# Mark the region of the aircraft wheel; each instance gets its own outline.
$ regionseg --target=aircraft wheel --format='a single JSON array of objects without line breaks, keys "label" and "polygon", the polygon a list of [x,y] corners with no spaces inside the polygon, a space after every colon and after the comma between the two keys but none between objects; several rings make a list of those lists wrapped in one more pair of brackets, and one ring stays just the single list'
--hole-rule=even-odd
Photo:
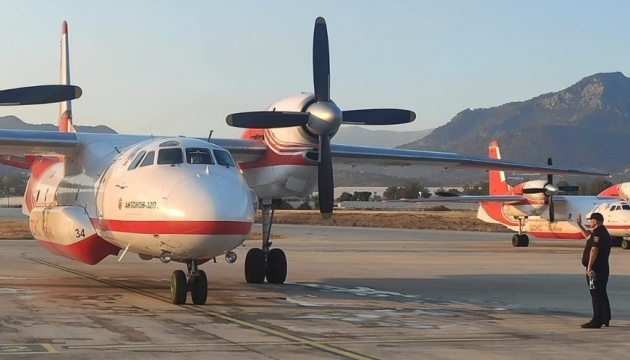
[{"label": "aircraft wheel", "polygon": [[522,234],[521,237],[521,247],[528,247],[529,243],[529,239],[527,235],[526,234]]},{"label": "aircraft wheel", "polygon": [[630,243],[627,239],[623,239],[621,243],[621,247],[626,250],[630,249]]},{"label": "aircraft wheel", "polygon": [[512,243],[513,247],[520,247],[520,235],[518,234],[514,234],[512,238]]},{"label": "aircraft wheel", "polygon": [[186,303],[187,289],[187,283],[186,274],[181,270],[177,270],[172,273],[170,284],[170,291],[171,299],[172,303],[177,305]]},{"label": "aircraft wheel", "polygon": [[266,275],[268,283],[277,284],[281,284],[285,282],[287,273],[287,261],[285,253],[281,249],[275,248],[269,251],[267,258],[267,268]]},{"label": "aircraft wheel", "polygon": [[206,273],[202,270],[198,270],[198,276],[194,278],[192,282],[191,291],[191,297],[194,304],[198,305],[202,305],[206,303],[207,297],[207,292],[208,286]]},{"label": "aircraft wheel", "polygon": [[245,263],[245,278],[247,283],[251,283],[258,284],[263,283],[265,278],[267,264],[266,266],[265,255],[262,249],[257,248],[253,248],[248,251],[246,256]]}]

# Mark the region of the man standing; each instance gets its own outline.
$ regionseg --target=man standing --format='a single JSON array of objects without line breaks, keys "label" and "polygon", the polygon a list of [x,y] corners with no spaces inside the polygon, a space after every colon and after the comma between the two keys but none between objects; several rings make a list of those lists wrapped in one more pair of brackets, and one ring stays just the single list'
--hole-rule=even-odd
[{"label": "man standing", "polygon": [[611,317],[611,311],[606,289],[609,276],[609,258],[611,247],[611,239],[609,234],[603,223],[604,219],[601,213],[592,213],[589,218],[591,230],[585,229],[581,223],[581,214],[577,217],[576,221],[585,238],[588,237],[583,254],[582,263],[586,270],[586,278],[589,286],[593,309],[593,318],[588,322],[580,326],[583,328],[601,328],[601,326],[608,327]]}]

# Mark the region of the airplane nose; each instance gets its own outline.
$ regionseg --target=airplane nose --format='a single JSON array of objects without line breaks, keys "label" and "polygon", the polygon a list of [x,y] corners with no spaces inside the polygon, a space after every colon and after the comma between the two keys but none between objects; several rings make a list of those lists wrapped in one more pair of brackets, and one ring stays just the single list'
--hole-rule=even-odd
[{"label": "airplane nose", "polygon": [[176,184],[168,195],[165,203],[166,207],[163,211],[166,220],[188,220],[253,222],[254,212],[250,191],[244,180],[233,174],[222,175],[201,173],[192,175]]}]

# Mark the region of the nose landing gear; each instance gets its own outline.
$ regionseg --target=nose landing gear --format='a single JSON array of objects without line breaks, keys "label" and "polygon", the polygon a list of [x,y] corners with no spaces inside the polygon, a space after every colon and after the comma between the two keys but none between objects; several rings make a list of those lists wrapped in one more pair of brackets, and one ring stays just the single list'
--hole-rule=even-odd
[{"label": "nose landing gear", "polygon": [[177,270],[172,273],[170,284],[170,294],[172,303],[178,305],[186,303],[187,292],[191,291],[191,298],[194,304],[199,305],[205,304],[207,297],[207,276],[203,270],[199,270],[195,260],[187,260],[188,278],[183,270]]}]

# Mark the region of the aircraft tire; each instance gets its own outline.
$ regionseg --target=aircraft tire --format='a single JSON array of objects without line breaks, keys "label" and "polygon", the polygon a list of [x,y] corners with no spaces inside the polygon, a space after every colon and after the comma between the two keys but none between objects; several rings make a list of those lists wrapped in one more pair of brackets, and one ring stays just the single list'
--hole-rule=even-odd
[{"label": "aircraft tire", "polygon": [[170,291],[171,299],[172,303],[178,305],[186,303],[187,289],[187,283],[186,274],[181,270],[177,270],[172,273],[170,284]]},{"label": "aircraft tire", "polygon": [[630,243],[627,239],[623,239],[621,243],[621,247],[626,250],[630,249]]},{"label": "aircraft tire", "polygon": [[526,234],[522,234],[521,237],[521,247],[528,247],[529,243],[529,239],[527,235]]},{"label": "aircraft tire", "polygon": [[520,235],[518,234],[514,234],[512,238],[512,243],[513,247],[520,247]]},{"label": "aircraft tire", "polygon": [[275,248],[271,249],[267,257],[267,268],[266,275],[268,283],[277,284],[282,284],[285,282],[287,273],[287,261],[285,253],[281,249]]},{"label": "aircraft tire", "polygon": [[202,270],[198,270],[198,276],[194,278],[191,288],[191,297],[194,304],[198,305],[202,305],[206,303],[207,297],[207,292],[208,286],[206,273]]},{"label": "aircraft tire", "polygon": [[265,255],[262,249],[257,248],[253,248],[248,251],[246,256],[245,263],[245,278],[247,283],[259,284],[263,283],[265,278],[267,265],[266,266]]}]

